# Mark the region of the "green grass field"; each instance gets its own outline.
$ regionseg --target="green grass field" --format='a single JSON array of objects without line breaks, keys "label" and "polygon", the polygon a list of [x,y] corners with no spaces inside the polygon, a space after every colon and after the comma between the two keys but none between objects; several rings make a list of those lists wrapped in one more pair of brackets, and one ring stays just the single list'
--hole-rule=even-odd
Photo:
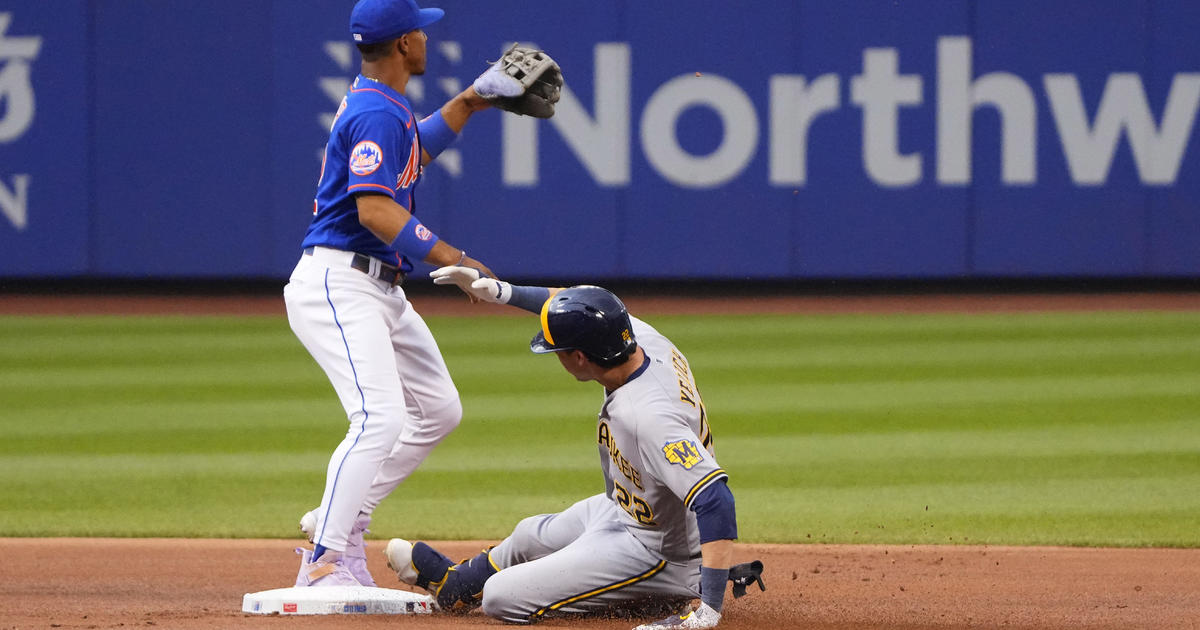
[{"label": "green grass field", "polygon": [[[688,354],[710,411],[719,460],[732,476],[743,542],[1060,544],[1200,547],[1200,312],[984,315],[667,316],[650,319]],[[347,426],[331,387],[279,317],[1,317],[0,339],[0,536],[293,537],[299,516],[319,502],[327,459]],[[601,395],[595,384],[578,384],[552,359],[527,352],[533,318],[429,318],[464,399],[465,422],[376,513],[373,537],[499,539],[523,516],[562,508],[602,488],[594,442],[594,419]]]}]

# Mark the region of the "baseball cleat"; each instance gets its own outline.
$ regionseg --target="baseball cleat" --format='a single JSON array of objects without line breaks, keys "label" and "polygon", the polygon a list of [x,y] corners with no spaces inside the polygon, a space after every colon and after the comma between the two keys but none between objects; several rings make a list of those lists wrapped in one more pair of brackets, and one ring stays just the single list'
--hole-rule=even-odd
[{"label": "baseball cleat", "polygon": [[360,513],[351,530],[347,548],[344,554],[344,560],[352,573],[363,586],[375,587],[376,585],[367,567],[366,552],[366,544],[363,536],[370,531],[368,528],[371,521],[370,515]]},{"label": "baseball cleat", "polygon": [[[343,555],[343,562],[362,586],[376,587],[376,584],[368,569],[366,559],[366,545],[364,539],[364,534],[369,532],[370,515],[360,513],[351,530],[347,543],[347,547]],[[310,542],[314,542],[317,525],[317,513],[320,507],[303,515],[299,523],[300,528]]]},{"label": "baseball cleat", "polygon": [[418,573],[412,561],[413,544],[403,539],[395,538],[389,541],[384,551],[388,567],[395,572],[398,579],[405,584],[416,585]]},{"label": "baseball cleat", "polygon": [[633,630],[705,630],[716,627],[720,622],[721,614],[706,604],[702,603],[696,609],[655,622],[637,626]]},{"label": "baseball cleat", "polygon": [[315,561],[311,560],[312,550],[297,548],[296,552],[302,556],[300,567],[297,575],[296,586],[302,587],[315,586],[361,586],[361,584],[350,571],[340,557],[334,560],[326,560],[328,553]]}]

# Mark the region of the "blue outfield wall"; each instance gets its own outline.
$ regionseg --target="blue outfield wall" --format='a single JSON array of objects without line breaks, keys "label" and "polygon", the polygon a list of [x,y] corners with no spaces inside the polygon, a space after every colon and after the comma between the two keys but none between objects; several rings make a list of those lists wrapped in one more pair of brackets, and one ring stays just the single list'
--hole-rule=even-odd
[{"label": "blue outfield wall", "polygon": [[[452,150],[426,169],[417,212],[441,235],[507,276],[574,279],[745,278],[1200,277],[1200,161],[1196,122],[1200,96],[1200,4],[1193,0],[991,0],[987,1],[799,0],[784,2],[516,0],[427,0],[448,14],[430,29],[429,69],[408,91],[419,113],[428,113],[469,82],[512,40],[534,42],[551,52],[563,67],[567,85],[555,119],[541,121],[489,111],[475,117]],[[330,120],[359,61],[347,35],[350,0],[0,0],[0,277],[286,277],[307,224]]]}]

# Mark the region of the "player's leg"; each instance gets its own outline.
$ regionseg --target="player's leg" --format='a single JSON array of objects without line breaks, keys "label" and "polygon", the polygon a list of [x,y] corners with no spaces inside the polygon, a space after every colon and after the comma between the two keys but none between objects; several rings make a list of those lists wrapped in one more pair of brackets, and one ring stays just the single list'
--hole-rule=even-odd
[{"label": "player's leg", "polygon": [[692,574],[698,572],[698,568],[666,562],[653,554],[617,522],[613,521],[606,526],[590,528],[566,547],[538,559],[505,568],[489,578],[483,588],[482,603],[484,613],[507,622],[523,623],[558,614],[574,614],[604,612],[648,603],[673,608],[698,595],[692,585]]},{"label": "player's leg", "polygon": [[402,581],[421,586],[434,593],[442,609],[465,611],[481,603],[489,615],[509,622],[524,623],[552,614],[607,611],[649,601],[661,606],[675,607],[696,595],[697,567],[668,563],[654,556],[618,522],[615,505],[602,494],[578,502],[562,513],[541,515],[522,520],[511,535],[497,546],[456,565],[447,557],[422,542],[411,545],[398,539],[389,544],[389,562]]},{"label": "player's leg", "polygon": [[311,263],[304,269],[305,257],[285,290],[289,320],[294,332],[328,376],[343,405],[350,423],[347,434],[330,459],[325,490],[315,527],[314,545],[337,552],[343,551],[367,493],[382,461],[386,458],[407,420],[407,413],[394,360],[389,347],[388,306],[378,299],[382,293],[375,281],[353,269],[333,269]]},{"label": "player's leg", "polygon": [[[462,417],[462,408],[459,395],[435,340],[426,323],[411,306],[406,304],[405,312],[391,330],[390,343],[394,351],[394,364],[400,379],[409,418],[388,456],[379,469],[362,507],[364,513],[371,514],[379,503],[413,472],[436,446],[458,426]],[[404,299],[403,294],[397,290],[395,299]]]},{"label": "player's leg", "polygon": [[511,534],[491,551],[492,560],[502,569],[541,558],[565,547],[573,542],[591,526],[597,526],[607,521],[610,516],[615,516],[611,501],[601,493],[577,502],[562,512],[528,517],[519,522]]},{"label": "player's leg", "polygon": [[605,511],[604,503],[611,503],[602,494],[578,502],[562,513],[539,515],[522,520],[511,535],[495,548],[487,549],[456,565],[452,560],[426,543],[418,542],[414,545],[402,539],[392,539],[385,550],[389,567],[396,571],[398,580],[407,584],[418,586],[431,592],[443,609],[463,611],[479,606],[481,593],[487,580],[503,566],[510,566],[545,556],[568,545],[584,532],[589,521],[598,520]]}]

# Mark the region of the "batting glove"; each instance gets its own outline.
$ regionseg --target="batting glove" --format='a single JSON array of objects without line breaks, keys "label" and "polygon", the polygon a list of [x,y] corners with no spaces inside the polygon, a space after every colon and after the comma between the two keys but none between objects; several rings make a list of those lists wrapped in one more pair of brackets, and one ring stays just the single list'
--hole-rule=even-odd
[{"label": "batting glove", "polygon": [[429,273],[436,285],[456,285],[464,292],[476,299],[487,302],[501,304],[507,304],[512,296],[512,289],[510,284],[493,278],[482,277],[479,271],[472,267],[452,265],[439,268]]},{"label": "batting glove", "polygon": [[684,614],[672,616],[656,622],[637,626],[634,630],[663,630],[686,629],[707,629],[716,627],[720,622],[721,614],[706,604],[702,603],[694,610]]}]

